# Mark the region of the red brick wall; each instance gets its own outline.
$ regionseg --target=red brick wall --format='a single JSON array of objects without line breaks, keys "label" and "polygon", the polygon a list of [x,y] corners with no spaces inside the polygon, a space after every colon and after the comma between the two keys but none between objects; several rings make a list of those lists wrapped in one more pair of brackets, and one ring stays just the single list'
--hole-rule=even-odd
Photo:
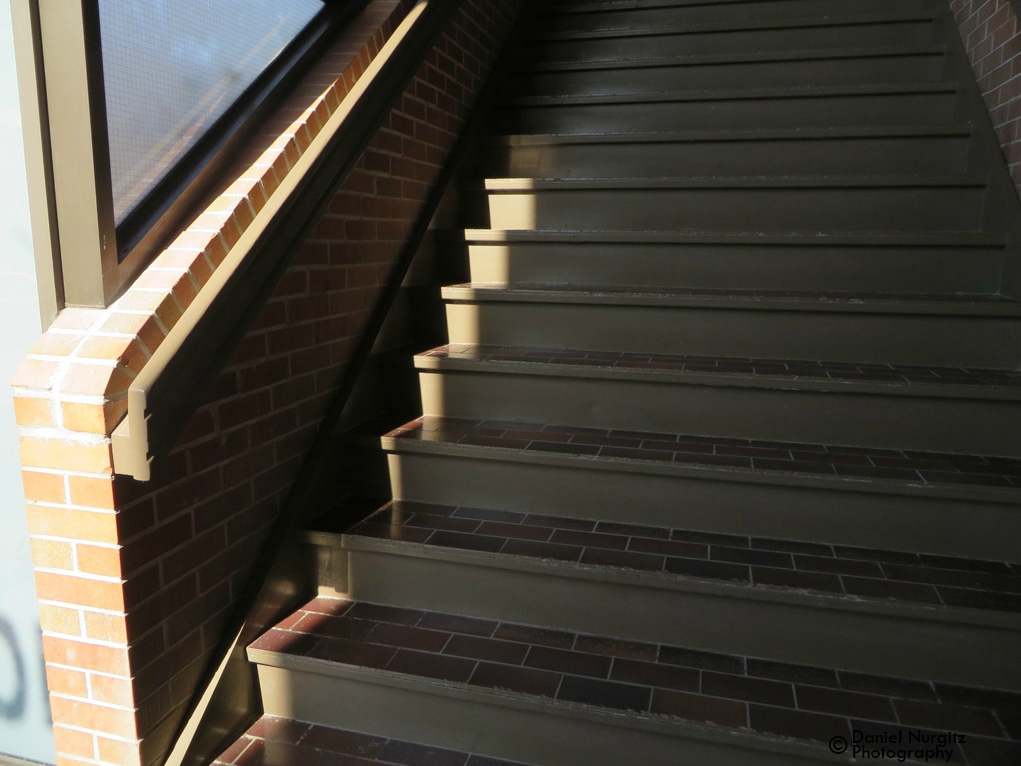
[{"label": "red brick wall", "polygon": [[[249,194],[270,194],[275,183],[239,181],[245,215],[212,208],[200,218],[218,219],[209,229],[182,235],[199,240],[199,260],[180,264],[184,246],[161,259],[122,300],[107,310],[66,310],[29,355],[16,382],[23,461],[59,764],[149,764],[162,759],[269,529],[280,510],[359,337],[507,34],[521,0],[465,0],[332,203],[189,424],[179,446],[154,468],[149,483],[111,475],[109,434],[121,415],[127,385],[205,281],[224,256],[258,207]],[[377,46],[355,50],[345,77],[359,76]],[[302,151],[309,137],[293,135]]]},{"label": "red brick wall", "polygon": [[1021,195],[1021,26],[1015,6],[1008,0],[948,0],[956,20],[1015,184]]}]

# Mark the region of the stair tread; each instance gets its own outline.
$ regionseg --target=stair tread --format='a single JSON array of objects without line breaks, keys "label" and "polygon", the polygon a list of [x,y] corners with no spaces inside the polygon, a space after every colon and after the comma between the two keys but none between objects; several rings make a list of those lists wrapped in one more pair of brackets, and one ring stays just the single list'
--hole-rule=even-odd
[{"label": "stair tread", "polygon": [[648,68],[768,62],[772,63],[793,61],[880,57],[893,57],[919,55],[938,55],[945,52],[945,45],[928,43],[893,46],[855,47],[732,53],[662,56],[638,59],[628,58],[611,58],[538,62],[529,62],[520,66],[517,73],[556,72],[611,69]]},{"label": "stair tread", "polygon": [[[1021,614],[1021,564],[837,545],[773,539],[511,511],[449,506],[396,500],[388,503],[344,534],[346,539],[364,537],[425,546],[480,552],[497,557],[511,556],[571,563],[589,568],[623,569],[657,575],[666,582],[692,580],[723,582],[757,590],[810,592],[861,605],[865,602],[899,602],[945,611],[978,610]],[[330,532],[329,521],[323,522],[322,530]]]},{"label": "stair tread", "polygon": [[988,184],[988,177],[979,175],[938,175],[918,174],[904,175],[865,174],[861,175],[801,175],[678,177],[636,177],[616,176],[611,178],[597,177],[550,178],[540,177],[488,177],[484,179],[485,190],[492,192],[564,191],[585,190],[662,190],[685,189],[740,189],[817,188],[821,189],[868,188],[985,188]]},{"label": "stair tread", "polygon": [[805,29],[819,27],[846,26],[934,20],[936,16],[933,11],[893,11],[881,13],[832,15],[821,18],[817,16],[790,16],[771,19],[663,24],[651,26],[607,27],[589,30],[554,30],[546,29],[537,37],[528,38],[527,43],[544,44],[565,40],[587,40],[611,37],[628,37],[654,35],[658,36],[684,34],[785,29]]},{"label": "stair tread", "polygon": [[533,146],[577,144],[660,143],[735,141],[827,139],[842,138],[927,137],[969,137],[973,132],[969,125],[934,125],[930,126],[880,126],[760,129],[741,129],[688,131],[615,132],[611,133],[501,134],[491,136],[486,140],[491,146]]},{"label": "stair tread", "polygon": [[315,764],[319,766],[363,766],[367,764],[379,764],[387,766],[512,766],[519,763],[500,759],[483,758],[469,753],[434,747],[404,740],[374,736],[350,730],[300,722],[291,719],[264,715],[213,762],[213,766],[295,766],[299,764]]},{"label": "stair tread", "polygon": [[772,359],[762,359],[597,351],[567,349],[449,344],[416,355],[416,366],[423,368],[450,366],[458,368],[496,365],[502,368],[513,366],[524,372],[537,372],[533,368],[554,369],[564,373],[608,373],[695,377],[700,380],[710,377],[729,379],[761,378],[767,380],[781,380],[788,386],[794,381],[812,383],[816,388],[832,381],[841,392],[855,385],[886,389],[918,389],[927,396],[940,395],[940,389],[950,389],[961,395],[1014,399],[1021,398],[1021,372],[986,369]]},{"label": "stair tread", "polygon": [[956,81],[940,82],[903,83],[891,84],[779,86],[733,89],[670,91],[588,95],[565,95],[519,96],[505,100],[502,105],[516,107],[609,104],[681,102],[686,101],[758,100],[774,100],[788,98],[816,98],[828,96],[889,95],[901,95],[935,93],[956,93],[959,87]]},{"label": "stair tread", "polygon": [[713,5],[719,6],[748,4],[749,0],[580,0],[545,5],[537,11],[544,15],[583,13],[619,10],[657,9],[662,8]]},{"label": "stair tread", "polygon": [[841,233],[798,232],[784,233],[760,233],[713,231],[642,231],[638,232],[603,230],[546,230],[536,229],[518,230],[469,228],[464,230],[465,239],[470,242],[534,242],[667,243],[700,242],[746,242],[750,243],[818,246],[827,244],[919,247],[932,246],[974,246],[978,247],[1001,246],[1007,243],[1007,235],[999,232],[927,232],[915,233],[893,232]]},{"label": "stair tread", "polygon": [[867,721],[941,731],[944,717],[954,717],[956,730],[976,740],[1012,741],[999,717],[1017,707],[1019,694],[913,681],[694,650],[682,646],[622,641],[606,636],[556,630],[436,612],[320,597],[306,604],[252,644],[248,651],[253,660],[280,666],[331,665],[371,675],[383,684],[394,677],[445,688],[452,693],[486,693],[490,702],[500,699],[523,700],[563,709],[613,713],[624,725],[641,722],[677,727],[676,734],[690,734],[687,722],[709,723],[728,729],[749,730],[767,739],[777,736],[824,742]]},{"label": "stair tread", "polygon": [[725,469],[730,476],[737,472],[778,476],[789,475],[839,481],[851,488],[860,488],[869,480],[906,489],[956,488],[1014,490],[1021,488],[1021,458],[972,455],[956,455],[905,450],[740,439],[701,435],[583,428],[543,423],[523,423],[422,416],[386,433],[384,445],[419,444],[424,448],[448,445],[463,449],[498,449],[505,454],[544,455],[583,459],[587,462],[639,464],[666,469]]},{"label": "stair tread", "polygon": [[[747,5],[751,0],[578,0],[574,2],[562,2],[545,5],[537,11],[543,15],[574,14],[582,14],[596,12],[623,11],[713,5],[717,6],[738,5]],[[896,5],[896,0],[892,0],[891,5]]]},{"label": "stair tread", "polygon": [[943,295],[930,294],[856,293],[773,290],[741,290],[718,288],[683,288],[640,286],[572,285],[542,285],[536,284],[501,286],[485,283],[466,283],[443,287],[442,294],[446,300],[461,301],[543,302],[612,305],[662,306],[705,306],[794,310],[799,311],[832,311],[951,314],[1021,317],[1021,300],[1003,296],[963,294]]}]

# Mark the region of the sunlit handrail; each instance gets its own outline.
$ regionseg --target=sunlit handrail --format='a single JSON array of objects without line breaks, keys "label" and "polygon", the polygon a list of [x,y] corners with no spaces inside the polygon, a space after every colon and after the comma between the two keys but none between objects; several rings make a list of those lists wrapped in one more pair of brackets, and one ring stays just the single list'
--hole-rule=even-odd
[{"label": "sunlit handrail", "polygon": [[[301,471],[226,628],[165,762],[166,766],[199,766],[211,760],[258,706],[256,681],[245,655],[245,646],[302,598],[304,566],[292,539],[299,514],[322,466],[322,457],[351,385],[348,374],[326,416],[326,423]],[[274,229],[272,221],[262,221],[245,250],[246,254],[258,246],[270,261],[275,247],[293,246],[286,236],[301,239],[330,198],[330,191],[341,181],[359,157],[461,0],[422,0],[408,14],[345,100],[329,126],[329,135],[303,170],[312,180],[296,179],[274,211],[274,217],[301,215],[305,221],[292,234]],[[145,404],[165,406],[168,386],[172,386],[176,355],[203,353],[178,342],[175,354],[149,360],[154,369],[136,379],[134,401],[128,402],[146,427],[148,445],[156,438],[166,440],[154,449],[138,444],[136,459],[144,455],[145,464],[167,449],[173,423],[163,425],[156,436],[151,422],[145,422]],[[404,274],[442,195],[435,192],[412,233],[396,273],[381,300],[351,365],[360,368],[359,358],[366,355]],[[215,293],[189,322],[190,336],[203,331],[203,323],[214,311],[221,315],[232,307],[225,295],[253,267],[240,258],[230,265],[231,273],[217,281]],[[456,161],[443,170],[437,189],[448,186]],[[257,304],[262,291],[244,290]],[[269,274],[262,289],[267,293],[275,281]],[[186,414],[182,397],[173,411]],[[453,154],[458,157],[463,149],[460,141]],[[210,358],[199,358],[204,365]]]},{"label": "sunlit handrail", "polygon": [[151,462],[170,451],[182,429],[275,284],[285,272],[293,255],[329,202],[330,192],[350,171],[389,110],[393,99],[412,73],[428,44],[457,4],[456,0],[420,0],[411,10],[321,130],[131,384],[128,393],[128,413],[112,434],[114,472],[148,481]]}]

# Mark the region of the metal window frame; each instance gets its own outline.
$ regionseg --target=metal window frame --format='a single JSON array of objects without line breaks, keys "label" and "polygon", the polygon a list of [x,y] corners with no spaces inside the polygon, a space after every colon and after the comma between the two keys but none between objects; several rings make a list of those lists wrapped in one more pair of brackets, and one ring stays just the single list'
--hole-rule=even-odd
[{"label": "metal window frame", "polygon": [[115,224],[111,177],[98,0],[23,0],[11,4],[14,29],[42,319],[47,326],[64,306],[105,307],[115,300],[156,254],[180,231],[189,215],[195,214],[239,148],[254,132],[337,31],[365,2],[323,0],[323,9],[168,174],[119,227]]},{"label": "metal window frame", "polygon": [[52,205],[56,216],[57,239],[66,305],[106,306],[129,276],[127,269],[118,265],[110,177],[101,53],[98,37],[98,0],[86,0],[74,5],[61,0],[37,0],[44,100],[49,138],[49,158],[52,171]]},{"label": "metal window frame", "polygon": [[61,267],[50,155],[49,119],[46,104],[38,3],[33,0],[10,3],[19,94],[20,108],[30,207],[30,220],[42,325],[45,329],[65,304]]},{"label": "metal window frame", "polygon": [[181,155],[163,178],[142,198],[117,227],[119,257],[148,259],[165,242],[176,234],[185,218],[192,212],[206,189],[216,181],[272,110],[330,39],[334,30],[360,2],[332,3],[320,0],[323,6],[303,29],[210,127],[188,151]]}]

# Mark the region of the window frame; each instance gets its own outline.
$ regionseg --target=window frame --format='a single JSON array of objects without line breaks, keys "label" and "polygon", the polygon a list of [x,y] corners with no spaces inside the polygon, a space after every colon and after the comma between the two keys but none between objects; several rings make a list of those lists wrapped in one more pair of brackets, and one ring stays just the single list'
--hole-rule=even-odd
[{"label": "window frame", "polygon": [[365,0],[323,0],[323,8],[199,140],[125,218],[119,227],[115,225],[110,165],[98,0],[84,0],[70,5],[66,0],[32,0],[32,6],[16,35],[33,41],[31,61],[25,51],[18,60],[34,70],[39,102],[40,140],[44,162],[29,172],[43,175],[36,187],[45,189],[46,219],[52,222],[51,236],[37,243],[37,250],[49,250],[48,257],[37,253],[37,261],[52,263],[54,282],[47,302],[58,310],[64,306],[104,307],[112,303],[199,210],[238,153],[349,18],[365,5]]}]

